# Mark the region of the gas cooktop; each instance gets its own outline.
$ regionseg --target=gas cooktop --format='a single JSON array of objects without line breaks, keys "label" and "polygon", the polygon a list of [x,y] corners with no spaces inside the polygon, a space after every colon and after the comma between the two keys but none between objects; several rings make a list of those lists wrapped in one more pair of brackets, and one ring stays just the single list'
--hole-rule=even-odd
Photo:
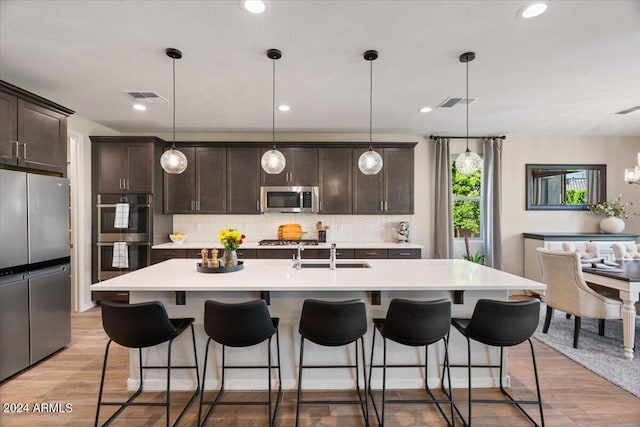
[{"label": "gas cooktop", "polygon": [[259,246],[280,246],[295,245],[300,244],[304,246],[314,246],[318,245],[318,240],[313,240],[309,239],[305,240],[276,240],[267,239],[259,241]]}]

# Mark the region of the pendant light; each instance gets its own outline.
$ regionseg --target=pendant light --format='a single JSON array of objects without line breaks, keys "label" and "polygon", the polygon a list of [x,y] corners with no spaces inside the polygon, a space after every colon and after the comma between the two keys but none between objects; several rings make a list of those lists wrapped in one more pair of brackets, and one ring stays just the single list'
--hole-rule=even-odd
[{"label": "pendant light", "polygon": [[267,57],[273,61],[272,80],[273,78],[272,89],[272,138],[273,148],[270,150],[264,153],[261,159],[261,165],[264,171],[269,174],[278,174],[282,172],[286,165],[286,160],[282,152],[276,149],[275,140],[275,108],[276,110],[275,101],[275,61],[282,57],[281,51],[277,49],[269,49],[267,52]]},{"label": "pendant light", "polygon": [[466,99],[465,97],[466,105],[466,151],[458,156],[455,161],[455,166],[458,173],[465,174],[473,174],[479,170],[481,166],[481,160],[480,156],[469,149],[469,70],[468,72],[469,63],[475,59],[475,52],[466,52],[459,56],[460,62],[466,63]]},{"label": "pendant light", "polygon": [[638,153],[637,156],[638,160],[638,164],[633,168],[631,168],[625,169],[625,181],[630,184],[640,184],[640,153]]},{"label": "pendant light", "polygon": [[175,60],[182,58],[182,54],[180,50],[173,48],[166,48],[166,55],[173,59],[173,135],[171,148],[163,153],[160,159],[161,165],[164,171],[170,174],[182,174],[186,169],[188,164],[186,156],[180,151],[175,148],[175,70]]},{"label": "pendant light", "polygon": [[372,92],[373,88],[372,77],[372,62],[378,58],[378,52],[375,50],[368,50],[363,55],[364,59],[370,62],[370,86],[369,131],[369,149],[360,156],[358,160],[358,167],[361,172],[366,175],[374,175],[379,173],[383,166],[383,160],[381,155],[372,149]]}]

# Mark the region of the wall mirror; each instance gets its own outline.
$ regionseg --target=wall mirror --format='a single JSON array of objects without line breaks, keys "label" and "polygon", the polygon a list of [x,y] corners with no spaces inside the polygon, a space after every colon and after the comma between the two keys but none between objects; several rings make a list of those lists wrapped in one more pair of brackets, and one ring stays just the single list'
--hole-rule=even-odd
[{"label": "wall mirror", "polygon": [[527,185],[527,210],[588,210],[589,206],[606,200],[606,165],[602,164],[579,165],[571,164],[526,164]]}]

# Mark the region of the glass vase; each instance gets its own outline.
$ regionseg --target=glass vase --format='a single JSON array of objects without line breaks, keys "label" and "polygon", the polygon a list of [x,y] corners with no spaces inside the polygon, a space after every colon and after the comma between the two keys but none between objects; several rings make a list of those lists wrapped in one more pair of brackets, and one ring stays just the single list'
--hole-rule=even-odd
[{"label": "glass vase", "polygon": [[222,259],[222,263],[223,267],[233,267],[238,265],[238,258],[237,254],[235,250],[224,250],[223,256]]}]

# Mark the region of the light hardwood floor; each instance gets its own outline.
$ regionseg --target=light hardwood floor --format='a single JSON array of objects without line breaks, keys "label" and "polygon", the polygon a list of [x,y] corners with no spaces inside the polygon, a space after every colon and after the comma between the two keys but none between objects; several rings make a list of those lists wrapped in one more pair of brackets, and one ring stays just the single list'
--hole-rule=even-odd
[{"label": "light hardwood floor", "polygon": [[[101,327],[100,312],[97,308],[72,316],[73,341],[68,347],[35,366],[0,384],[0,398],[3,408],[10,403],[29,405],[29,413],[12,413],[0,412],[1,427],[66,426],[93,426],[104,349],[107,339]],[[534,340],[538,361],[546,421],[547,426],[640,426],[640,400],[553,350]],[[321,405],[303,408],[300,427],[323,426],[363,426],[363,421],[356,409],[342,405]],[[407,427],[446,425],[432,405],[388,405],[386,425]],[[228,407],[218,407],[207,424],[212,426],[254,427],[267,425],[265,407]],[[512,392],[521,397],[532,397],[535,386],[531,373],[528,345],[520,345],[510,350],[510,372],[512,379]],[[524,426],[529,425],[521,415],[508,405],[476,405],[474,409],[473,426]],[[128,351],[114,344],[111,353],[107,387],[112,390],[122,390],[121,394],[111,393],[111,398],[116,399],[126,395],[124,387],[128,372]],[[164,408],[129,408],[111,425],[116,426],[164,426]],[[293,426],[295,413],[295,393],[286,392],[282,403],[277,425],[281,427]],[[71,411],[63,413],[32,412],[34,405],[43,403],[71,404]],[[188,397],[186,392],[172,394],[172,414],[176,415]],[[179,425],[184,426],[196,426],[197,405],[192,405]],[[456,390],[455,397],[464,413],[466,390]],[[396,391],[397,395],[409,398],[421,398],[415,391]],[[497,399],[500,394],[492,390],[484,390],[477,394]],[[258,393],[240,393],[237,397],[262,399],[263,395]],[[155,392],[147,392],[141,398],[152,400],[162,396]],[[102,409],[102,421],[113,411],[109,408]],[[532,412],[537,420],[537,412],[534,405]],[[304,398],[314,398],[310,392]]]}]

